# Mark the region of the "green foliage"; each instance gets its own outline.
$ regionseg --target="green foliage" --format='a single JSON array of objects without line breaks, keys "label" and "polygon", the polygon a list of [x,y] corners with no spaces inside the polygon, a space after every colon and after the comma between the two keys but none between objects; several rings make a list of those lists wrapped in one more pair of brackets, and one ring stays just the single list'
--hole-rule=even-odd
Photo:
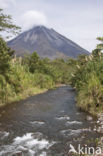
[{"label": "green foliage", "polygon": [[100,44],[97,44],[96,49],[94,49],[92,53],[93,53],[93,55],[97,56],[95,57],[103,55],[101,52],[103,51],[103,37],[97,37],[97,40],[101,42]]},{"label": "green foliage", "polygon": [[[95,114],[103,111],[103,54],[102,54],[100,49],[98,49],[98,45],[97,44],[97,49],[94,50],[92,54],[88,56],[80,57],[76,60],[75,61],[76,64],[74,69],[75,69],[72,73],[71,80],[71,84],[76,88],[77,92],[77,104],[82,110],[87,111],[93,114]],[[101,38],[97,38],[102,41],[103,39]]]},{"label": "green foliage", "polygon": [[41,60],[35,51],[32,55],[27,56],[24,58],[23,59],[14,57],[15,58],[10,57],[12,56],[12,51],[10,51],[3,40],[0,41],[3,41],[3,45],[1,49],[1,57],[0,80],[0,104],[4,104],[9,102],[16,98],[16,97],[20,97],[22,94],[25,98],[25,96],[31,95],[37,92],[34,88],[41,89],[48,89],[52,88],[57,84],[65,83],[68,84],[68,78],[70,73],[68,69],[68,63],[62,60],[58,59],[52,61],[46,58]]},{"label": "green foliage", "polygon": [[10,64],[11,56],[13,53],[13,51],[9,48],[7,46],[5,41],[0,37],[0,74],[6,75],[6,72],[7,74],[10,69]]},{"label": "green foliage", "polygon": [[[7,47],[6,42],[2,39],[4,38],[0,37],[0,103],[4,103],[8,101],[8,97],[11,96],[11,91],[13,87],[16,93],[17,89],[17,87],[18,83],[16,83],[15,78],[16,77],[14,73],[12,74],[11,66],[10,62],[13,54],[14,52],[14,51]],[[12,24],[11,20],[11,16],[7,15],[5,15],[2,11],[4,10],[0,9],[0,32],[4,31],[9,32],[16,33],[19,29],[20,31],[20,28]]]},{"label": "green foliage", "polygon": [[90,113],[94,114],[102,108],[103,100],[103,87],[101,85],[100,81],[96,75],[91,74],[91,77],[90,75],[89,79],[86,84],[82,85],[82,86],[78,93],[77,99],[78,105],[81,109],[85,111],[89,111]]},{"label": "green foliage", "polygon": [[6,31],[7,33],[11,33],[16,34],[20,31],[20,27],[17,26],[12,23],[12,19],[10,15],[8,15],[4,14],[2,9],[0,9],[0,33],[2,31]]},{"label": "green foliage", "polygon": [[27,59],[28,61],[29,71],[32,73],[36,72],[36,70],[39,70],[40,63],[40,59],[37,53],[35,52],[33,52]]},{"label": "green foliage", "polygon": [[63,59],[57,59],[52,61],[47,58],[43,59],[40,59],[36,52],[35,52],[31,55],[29,55],[24,58],[22,62],[24,66],[25,65],[27,67],[29,67],[29,72],[34,73],[41,73],[45,75],[49,75],[53,80],[56,83],[68,83],[68,78],[70,73],[69,72],[68,68],[69,66],[67,62],[62,60]]},{"label": "green foliage", "polygon": [[41,88],[45,88],[49,89],[53,87],[54,85],[54,83],[52,77],[48,75],[45,75],[41,73],[37,73],[35,74],[34,75],[34,85]]}]

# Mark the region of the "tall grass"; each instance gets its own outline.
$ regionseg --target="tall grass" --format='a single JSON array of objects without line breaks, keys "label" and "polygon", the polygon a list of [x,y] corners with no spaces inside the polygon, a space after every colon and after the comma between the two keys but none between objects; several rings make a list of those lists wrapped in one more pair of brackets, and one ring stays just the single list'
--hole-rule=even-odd
[{"label": "tall grass", "polygon": [[76,88],[77,92],[77,104],[82,110],[90,112],[92,114],[97,114],[99,112],[103,112],[103,56],[99,57],[100,56],[96,57],[92,55],[90,56],[84,56],[80,61],[80,58],[79,57],[77,61],[76,59],[76,65],[75,70],[72,74],[71,80],[71,84]]}]

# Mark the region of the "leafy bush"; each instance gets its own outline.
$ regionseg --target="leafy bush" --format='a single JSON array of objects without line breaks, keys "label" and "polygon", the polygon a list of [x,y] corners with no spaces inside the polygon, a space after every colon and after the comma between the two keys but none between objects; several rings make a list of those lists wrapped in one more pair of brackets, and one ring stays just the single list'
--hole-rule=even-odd
[{"label": "leafy bush", "polygon": [[39,73],[35,73],[34,76],[34,85],[39,87],[42,88],[47,88],[48,89],[53,87],[54,85],[54,83],[52,77],[48,75],[46,75]]}]

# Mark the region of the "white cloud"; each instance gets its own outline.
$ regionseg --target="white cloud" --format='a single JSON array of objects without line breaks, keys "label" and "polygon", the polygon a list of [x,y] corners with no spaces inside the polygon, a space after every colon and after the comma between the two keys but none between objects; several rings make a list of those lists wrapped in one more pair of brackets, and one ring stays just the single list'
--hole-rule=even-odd
[{"label": "white cloud", "polygon": [[0,0],[0,8],[4,9],[10,7],[11,5],[15,5],[16,4],[15,0]]},{"label": "white cloud", "polygon": [[47,21],[47,19],[44,13],[40,12],[41,11],[30,10],[28,11],[21,16],[20,21],[20,22],[24,31],[25,30],[32,28],[34,25],[46,25]]}]

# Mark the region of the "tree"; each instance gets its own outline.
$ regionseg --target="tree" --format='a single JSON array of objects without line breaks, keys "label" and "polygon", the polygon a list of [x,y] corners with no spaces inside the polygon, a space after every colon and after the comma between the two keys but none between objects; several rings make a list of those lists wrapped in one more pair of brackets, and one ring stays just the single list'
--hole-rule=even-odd
[{"label": "tree", "polygon": [[[0,74],[5,75],[6,75],[7,71],[9,71],[10,67],[10,63],[11,55],[12,57],[14,51],[12,50],[8,47],[7,46],[6,42],[4,41],[2,37],[0,37]],[[0,9],[0,32],[4,32],[3,31],[14,33],[13,34],[18,32],[20,29],[21,28],[17,26],[12,23],[11,19],[12,19],[10,15],[7,15],[2,12],[4,10]]]},{"label": "tree", "polygon": [[20,27],[17,26],[12,23],[12,19],[10,15],[8,15],[4,14],[2,9],[0,9],[0,32],[4,32],[4,31],[8,33],[11,33],[15,35],[16,34],[21,30]]},{"label": "tree", "polygon": [[[6,43],[0,35],[0,86],[2,83],[2,88],[5,88],[8,81],[9,84],[10,80],[11,69],[10,64],[11,56],[13,55],[14,51],[9,48]],[[20,29],[21,28],[13,24],[11,20],[12,20],[11,16],[9,15],[4,14],[2,9],[0,9],[0,32],[4,32],[16,34],[19,32]]]},{"label": "tree", "polygon": [[[7,46],[6,42],[4,41],[2,37],[0,37],[0,74],[5,75],[6,75],[7,71],[9,71],[10,67],[10,61],[12,54],[13,56],[14,51],[12,50],[8,47]],[[11,31],[11,33],[16,34],[20,29],[21,28],[13,24],[11,20],[12,20],[11,16],[9,15],[4,14],[2,9],[0,9],[0,32],[1,32],[5,31],[10,33]]]},{"label": "tree", "polygon": [[0,74],[5,75],[9,69],[10,67],[10,62],[9,64],[11,57],[12,53],[13,55],[13,50],[11,50],[11,49],[7,47],[6,43],[0,36]]},{"label": "tree", "polygon": [[40,64],[40,59],[37,53],[35,52],[34,52],[30,55],[29,60],[29,68],[30,72],[34,73],[36,70],[39,70]]}]

